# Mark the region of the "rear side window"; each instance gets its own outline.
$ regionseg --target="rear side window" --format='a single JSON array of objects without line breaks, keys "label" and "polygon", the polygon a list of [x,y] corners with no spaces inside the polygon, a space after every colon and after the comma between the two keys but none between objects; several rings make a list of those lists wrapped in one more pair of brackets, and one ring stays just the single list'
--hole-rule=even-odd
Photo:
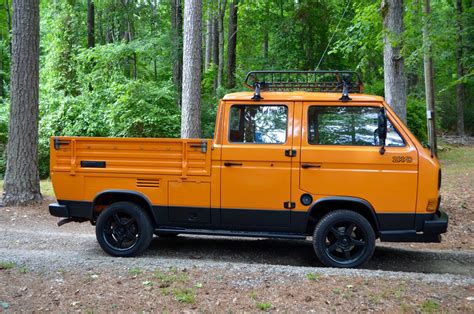
[{"label": "rear side window", "polygon": [[[378,119],[378,113],[380,109],[376,107],[329,106],[310,106],[308,113],[308,140],[309,144],[318,145],[336,145],[359,146],[380,146],[379,139],[377,135]],[[405,146],[404,141],[389,120],[387,126],[387,133],[386,146]]]},{"label": "rear side window", "polygon": [[236,143],[251,143],[274,144],[285,144],[287,136],[288,110],[287,106],[281,105],[233,105],[230,110],[230,120],[229,141]]}]

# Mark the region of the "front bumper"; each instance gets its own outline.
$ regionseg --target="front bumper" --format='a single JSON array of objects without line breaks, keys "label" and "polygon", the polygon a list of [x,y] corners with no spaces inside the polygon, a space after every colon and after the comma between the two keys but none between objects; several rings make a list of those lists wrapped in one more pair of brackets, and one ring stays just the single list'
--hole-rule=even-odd
[{"label": "front bumper", "polygon": [[438,209],[436,212],[428,216],[429,217],[419,215],[423,218],[415,223],[417,226],[416,230],[400,230],[380,231],[380,240],[384,242],[414,242],[437,243],[441,242],[441,234],[446,232],[447,230],[449,218],[447,214],[442,209]]}]

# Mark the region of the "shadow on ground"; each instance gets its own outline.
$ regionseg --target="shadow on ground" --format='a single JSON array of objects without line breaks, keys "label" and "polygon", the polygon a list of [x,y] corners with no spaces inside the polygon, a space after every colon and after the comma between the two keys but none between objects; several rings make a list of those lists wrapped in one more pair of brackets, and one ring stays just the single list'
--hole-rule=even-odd
[{"label": "shadow on ground", "polygon": [[[172,258],[196,260],[210,260],[222,262],[234,262],[311,267],[318,267],[322,266],[317,260],[310,241],[297,240],[259,239],[189,236],[180,235],[176,238],[161,238],[155,237],[146,255],[149,257]],[[425,273],[444,273],[466,275],[474,275],[474,253],[465,253],[434,251],[416,251],[412,250],[381,246],[377,247],[372,260],[362,268],[391,271],[418,272]]]}]

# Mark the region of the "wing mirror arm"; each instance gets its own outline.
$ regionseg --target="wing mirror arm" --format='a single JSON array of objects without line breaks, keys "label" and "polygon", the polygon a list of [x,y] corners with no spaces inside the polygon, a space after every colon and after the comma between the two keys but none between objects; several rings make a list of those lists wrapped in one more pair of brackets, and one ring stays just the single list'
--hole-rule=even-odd
[{"label": "wing mirror arm", "polygon": [[385,152],[385,148],[387,133],[387,117],[386,113],[385,108],[381,108],[381,109],[378,115],[378,133],[379,141],[381,145],[379,152],[383,156]]}]

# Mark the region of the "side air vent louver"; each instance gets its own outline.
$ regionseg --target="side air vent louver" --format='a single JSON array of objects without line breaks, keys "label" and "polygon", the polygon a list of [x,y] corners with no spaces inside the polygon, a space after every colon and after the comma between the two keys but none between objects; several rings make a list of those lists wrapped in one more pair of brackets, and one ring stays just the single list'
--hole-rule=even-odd
[{"label": "side air vent louver", "polygon": [[160,179],[148,179],[138,178],[136,182],[136,186],[142,188],[159,188],[160,186]]}]

